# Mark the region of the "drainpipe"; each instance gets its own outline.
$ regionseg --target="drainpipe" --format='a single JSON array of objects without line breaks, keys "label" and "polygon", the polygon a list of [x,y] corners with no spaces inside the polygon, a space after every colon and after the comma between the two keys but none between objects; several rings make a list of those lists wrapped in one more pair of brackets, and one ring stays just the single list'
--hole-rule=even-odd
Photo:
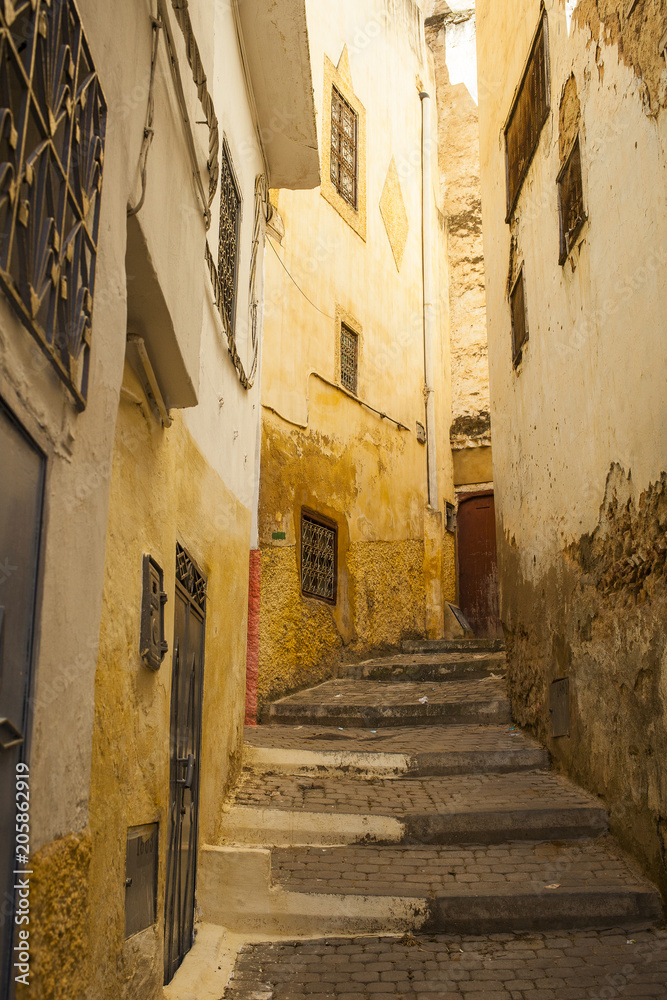
[{"label": "drainpipe", "polygon": [[432,191],[431,168],[431,106],[429,93],[419,92],[422,110],[422,245],[423,267],[423,305],[425,404],[426,414],[428,502],[433,509],[438,510],[438,490],[434,386],[434,360],[435,316],[434,289],[431,240],[432,236]]}]

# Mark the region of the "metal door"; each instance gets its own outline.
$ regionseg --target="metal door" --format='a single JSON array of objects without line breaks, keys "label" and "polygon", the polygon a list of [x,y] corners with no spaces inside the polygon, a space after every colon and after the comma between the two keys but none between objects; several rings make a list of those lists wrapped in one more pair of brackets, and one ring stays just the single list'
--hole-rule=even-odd
[{"label": "metal door", "polygon": [[0,803],[0,890],[2,897],[0,912],[0,976],[2,997],[14,996],[14,978],[11,974],[15,871],[23,864],[17,854],[16,806],[19,795],[21,811],[25,812],[29,802],[22,784],[20,795],[17,791],[17,765],[26,763],[35,611],[44,486],[45,458],[0,401]]},{"label": "metal door", "polygon": [[483,637],[502,637],[502,630],[499,620],[498,585],[494,503],[492,492],[468,497],[460,495],[457,516],[457,551],[459,586],[459,606],[470,623],[476,636]]},{"label": "metal door", "polygon": [[199,787],[205,624],[205,580],[185,550],[178,544],[177,553],[174,641],[173,647],[170,737],[170,795],[165,904],[164,981],[169,983],[192,945],[193,941],[198,821]]}]

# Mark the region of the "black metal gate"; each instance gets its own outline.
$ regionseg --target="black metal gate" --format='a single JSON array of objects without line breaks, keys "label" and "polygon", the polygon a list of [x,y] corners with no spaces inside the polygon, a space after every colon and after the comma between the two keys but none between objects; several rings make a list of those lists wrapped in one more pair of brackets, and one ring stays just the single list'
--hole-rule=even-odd
[{"label": "black metal gate", "polygon": [[38,562],[42,520],[45,464],[44,456],[0,401],[0,801],[2,805],[0,812],[0,995],[4,998],[14,995],[14,978],[11,974],[14,900],[15,871],[25,864],[26,833],[17,835],[17,807],[23,815],[29,812],[29,791],[25,766],[27,754],[26,742],[29,722]]},{"label": "black metal gate", "polygon": [[170,736],[170,796],[165,905],[164,984],[170,982],[193,943],[198,822],[199,787],[205,624],[206,581],[185,550],[177,543],[176,569],[175,619],[173,653]]}]

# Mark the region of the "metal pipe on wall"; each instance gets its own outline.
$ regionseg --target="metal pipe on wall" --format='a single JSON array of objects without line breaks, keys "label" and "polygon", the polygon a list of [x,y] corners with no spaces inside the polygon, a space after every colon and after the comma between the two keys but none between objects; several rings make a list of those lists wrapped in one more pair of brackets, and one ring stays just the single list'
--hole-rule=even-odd
[{"label": "metal pipe on wall", "polygon": [[432,191],[431,168],[431,103],[429,94],[423,91],[419,93],[422,111],[422,246],[423,268],[423,320],[424,338],[425,418],[426,422],[428,502],[433,509],[438,509],[438,489],[434,381],[435,302],[432,257]]}]

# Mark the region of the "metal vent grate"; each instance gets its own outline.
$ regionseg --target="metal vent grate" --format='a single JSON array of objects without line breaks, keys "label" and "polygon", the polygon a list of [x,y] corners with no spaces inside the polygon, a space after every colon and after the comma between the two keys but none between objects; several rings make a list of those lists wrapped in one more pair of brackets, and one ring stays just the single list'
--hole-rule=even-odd
[{"label": "metal vent grate", "polygon": [[343,324],[341,325],[340,346],[341,382],[344,387],[356,395],[357,391],[358,359],[358,335]]},{"label": "metal vent grate", "polygon": [[305,595],[320,598],[332,603],[336,602],[336,577],[337,527],[332,523],[327,523],[308,514],[302,514],[301,527],[301,570],[302,590]]},{"label": "metal vent grate", "polygon": [[330,170],[331,180],[340,195],[353,207],[357,208],[357,153],[358,121],[356,113],[335,87],[333,86],[331,108],[331,149]]},{"label": "metal vent grate", "polygon": [[218,252],[218,275],[221,292],[221,302],[230,332],[234,329],[239,247],[239,230],[241,199],[234,175],[229,149],[226,141],[223,141],[220,169],[221,203],[220,208],[220,222]]},{"label": "metal vent grate", "polygon": [[106,121],[106,105],[75,4],[66,0],[6,0],[0,7],[0,283],[20,318],[71,393],[79,410],[86,406]]}]

